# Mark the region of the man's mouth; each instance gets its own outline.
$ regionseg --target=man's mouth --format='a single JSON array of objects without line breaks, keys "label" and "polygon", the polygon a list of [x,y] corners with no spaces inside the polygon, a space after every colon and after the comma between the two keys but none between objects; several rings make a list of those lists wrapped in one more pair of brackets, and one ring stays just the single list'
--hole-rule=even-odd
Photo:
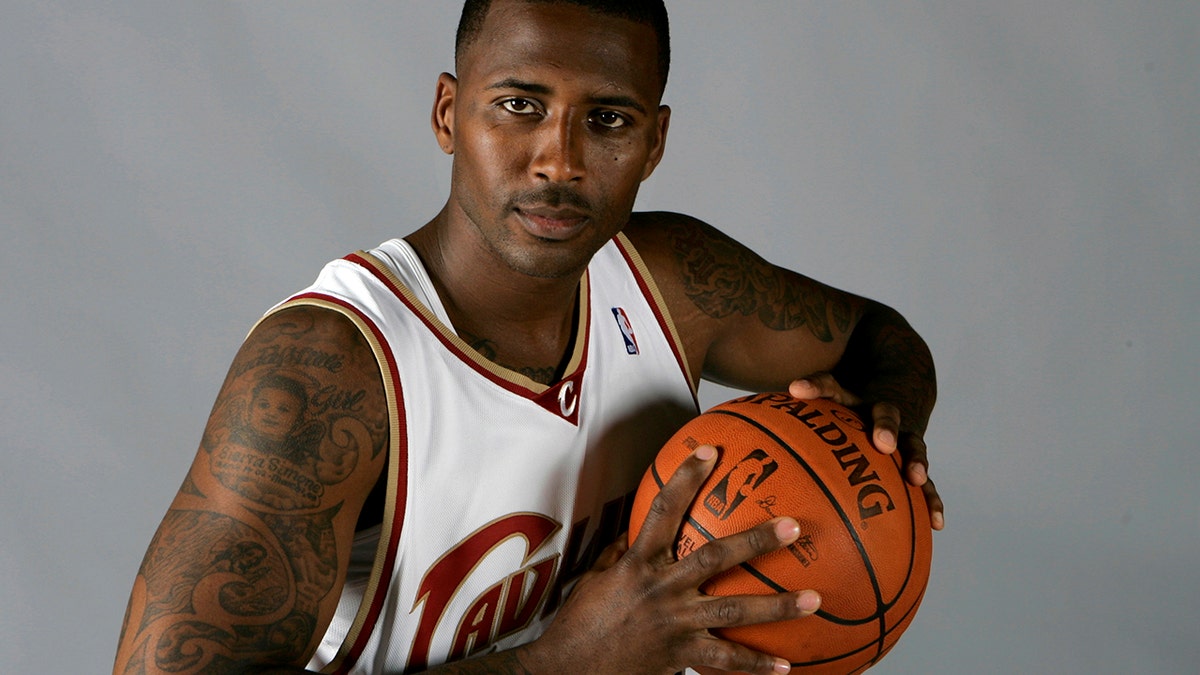
[{"label": "man's mouth", "polygon": [[571,237],[584,227],[589,219],[586,213],[569,207],[555,207],[540,205],[541,206],[518,207],[515,210],[526,230],[531,234],[539,238],[553,240],[564,240]]}]

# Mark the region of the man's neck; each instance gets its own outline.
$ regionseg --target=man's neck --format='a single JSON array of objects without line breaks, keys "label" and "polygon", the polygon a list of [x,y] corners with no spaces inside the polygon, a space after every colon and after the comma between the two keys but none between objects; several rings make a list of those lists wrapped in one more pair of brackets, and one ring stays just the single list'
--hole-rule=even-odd
[{"label": "man's neck", "polygon": [[420,257],[457,334],[489,360],[542,382],[556,380],[571,350],[579,301],[579,285],[583,272],[560,278],[538,278],[514,270],[501,260],[466,226],[451,227],[443,210],[436,218],[406,237]]}]

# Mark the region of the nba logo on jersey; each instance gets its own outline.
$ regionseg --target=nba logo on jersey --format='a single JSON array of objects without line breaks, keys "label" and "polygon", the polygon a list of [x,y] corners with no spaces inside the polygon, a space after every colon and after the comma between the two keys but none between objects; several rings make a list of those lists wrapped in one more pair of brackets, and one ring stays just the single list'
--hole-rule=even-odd
[{"label": "nba logo on jersey", "polygon": [[622,334],[628,354],[635,355],[639,353],[637,342],[633,330],[632,326],[623,308],[619,307],[613,307],[612,311]]}]

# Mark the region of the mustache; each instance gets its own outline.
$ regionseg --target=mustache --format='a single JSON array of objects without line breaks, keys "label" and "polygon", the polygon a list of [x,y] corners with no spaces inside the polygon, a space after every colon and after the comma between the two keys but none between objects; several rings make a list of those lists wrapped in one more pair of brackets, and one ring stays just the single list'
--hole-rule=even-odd
[{"label": "mustache", "polygon": [[520,194],[509,201],[509,209],[524,206],[546,206],[553,207],[568,206],[580,211],[591,212],[592,208],[588,200],[574,190],[561,184],[548,184]]}]

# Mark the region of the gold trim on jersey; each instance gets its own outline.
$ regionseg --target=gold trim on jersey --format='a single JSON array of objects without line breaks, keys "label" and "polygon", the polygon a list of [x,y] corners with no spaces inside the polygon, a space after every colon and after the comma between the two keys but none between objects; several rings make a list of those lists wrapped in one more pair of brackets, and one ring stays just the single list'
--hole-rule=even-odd
[{"label": "gold trim on jersey", "polygon": [[698,383],[691,372],[686,350],[669,310],[665,299],[654,280],[653,275],[634,245],[624,232],[620,232],[616,236],[620,243],[620,247],[626,254],[649,291],[655,308],[662,318],[668,331],[668,336],[674,347],[693,395],[698,392]]},{"label": "gold trim on jersey", "polygon": [[[389,281],[411,307],[415,309],[430,327],[435,329],[441,338],[449,342],[462,356],[494,376],[539,395],[556,386],[558,382],[548,385],[540,383],[519,372],[509,369],[486,358],[459,336],[454,329],[439,319],[394,272],[388,265],[367,251],[358,251],[356,255]],[[571,354],[563,373],[565,379],[577,372],[585,356],[590,327],[589,275],[586,269],[580,280],[577,300],[578,314],[576,322]]]},{"label": "gold trim on jersey", "polygon": [[381,563],[386,557],[391,544],[397,498],[396,491],[400,478],[399,454],[405,431],[400,424],[397,384],[393,377],[397,377],[389,363],[389,355],[376,336],[371,324],[352,309],[332,301],[314,297],[301,296],[285,301],[268,312],[255,325],[278,312],[296,306],[311,306],[336,312],[350,320],[356,327],[370,346],[379,367],[387,404],[389,424],[386,501],[383,510],[379,541],[376,549],[375,560],[355,616],[334,657],[320,672],[333,674],[341,667],[352,646],[356,643],[372,607],[385,567]]}]

